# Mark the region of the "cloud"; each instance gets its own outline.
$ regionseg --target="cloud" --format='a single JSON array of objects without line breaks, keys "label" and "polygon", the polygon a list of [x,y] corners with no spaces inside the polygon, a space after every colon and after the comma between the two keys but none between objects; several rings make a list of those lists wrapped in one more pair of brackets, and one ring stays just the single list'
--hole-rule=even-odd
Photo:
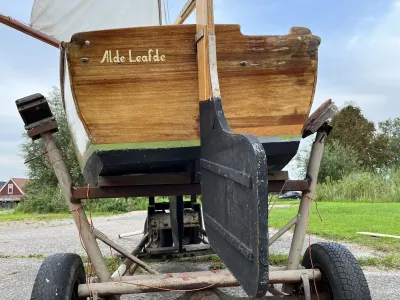
[{"label": "cloud", "polygon": [[[394,1],[387,12],[379,18],[366,16],[360,18],[353,31],[343,35],[341,39],[323,38],[319,54],[319,69],[318,82],[312,110],[316,109],[326,100],[331,98],[339,108],[344,106],[346,102],[355,102],[362,110],[365,117],[375,122],[382,121],[389,118],[400,117],[400,107],[399,103],[400,91],[400,60],[399,56],[400,44],[400,1]],[[290,173],[292,178],[296,177],[296,165],[293,159],[286,168]],[[300,150],[310,144],[312,140],[308,139],[301,143]]]},{"label": "cloud", "polygon": [[320,48],[319,75],[315,101],[313,106],[315,110],[325,99],[332,98],[340,107],[347,101],[355,101],[361,108],[367,118],[376,122],[392,117],[400,117],[400,105],[398,105],[398,98],[400,94],[400,61],[398,53],[400,45],[400,1],[395,1],[384,15],[378,19],[369,17],[361,18],[354,31],[344,35],[341,39],[327,40],[325,46]]}]

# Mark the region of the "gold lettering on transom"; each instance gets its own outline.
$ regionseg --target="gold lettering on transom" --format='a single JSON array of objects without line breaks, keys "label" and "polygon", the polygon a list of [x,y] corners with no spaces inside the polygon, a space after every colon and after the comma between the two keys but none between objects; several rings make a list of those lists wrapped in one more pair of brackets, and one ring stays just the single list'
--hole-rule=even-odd
[{"label": "gold lettering on transom", "polygon": [[[122,53],[122,51],[118,50],[105,50],[100,63],[126,63],[124,62],[133,63],[137,63],[141,62],[145,63],[152,62],[162,62],[166,61],[166,55],[159,55],[159,49],[149,49],[146,55],[140,55],[134,54],[132,50],[128,50],[126,53]],[[121,55],[125,54],[127,55]]]}]

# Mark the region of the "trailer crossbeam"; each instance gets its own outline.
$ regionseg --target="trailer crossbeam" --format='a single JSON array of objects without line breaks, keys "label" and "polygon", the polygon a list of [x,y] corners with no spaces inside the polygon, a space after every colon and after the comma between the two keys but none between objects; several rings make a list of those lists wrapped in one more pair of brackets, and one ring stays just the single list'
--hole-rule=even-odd
[{"label": "trailer crossbeam", "polygon": [[[215,271],[192,272],[178,273],[170,273],[158,275],[124,276],[113,278],[112,281],[89,284],[91,285],[81,284],[78,288],[78,295],[81,297],[89,296],[89,293],[96,293],[100,296],[106,296],[128,294],[144,293],[166,291],[189,291],[200,290],[209,288],[228,287],[232,287],[239,286],[239,284],[233,275],[227,270],[217,270]],[[302,282],[302,276],[308,276],[309,280],[318,280],[322,277],[319,269],[303,269],[288,271],[284,270],[278,271],[269,271],[269,284],[286,283],[298,283]]]}]

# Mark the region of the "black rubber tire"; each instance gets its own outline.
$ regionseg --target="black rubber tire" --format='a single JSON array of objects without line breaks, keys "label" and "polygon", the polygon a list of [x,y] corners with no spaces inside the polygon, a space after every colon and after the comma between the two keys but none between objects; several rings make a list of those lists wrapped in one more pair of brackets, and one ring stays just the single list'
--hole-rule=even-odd
[{"label": "black rubber tire", "polygon": [[32,289],[31,300],[77,300],[86,299],[86,297],[79,298],[77,293],[78,285],[86,282],[85,272],[82,260],[79,255],[68,253],[50,255],[42,264],[38,272]]},{"label": "black rubber tire", "polygon": [[[322,272],[323,277],[321,281],[317,281],[317,288],[319,295],[323,292],[331,293],[332,299],[339,300],[368,300],[372,299],[367,281],[361,268],[355,257],[353,255],[347,248],[340,244],[332,242],[322,242],[311,245],[311,253],[313,265]],[[309,250],[307,249],[304,254],[302,264],[306,269],[312,269]],[[314,285],[311,280],[311,283],[312,294],[315,293]]]}]

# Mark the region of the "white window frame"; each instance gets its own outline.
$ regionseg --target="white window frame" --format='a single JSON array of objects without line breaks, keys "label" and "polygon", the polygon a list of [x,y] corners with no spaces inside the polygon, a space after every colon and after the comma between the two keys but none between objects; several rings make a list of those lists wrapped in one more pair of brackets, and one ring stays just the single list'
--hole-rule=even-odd
[{"label": "white window frame", "polygon": [[13,184],[8,184],[8,194],[13,194]]}]

